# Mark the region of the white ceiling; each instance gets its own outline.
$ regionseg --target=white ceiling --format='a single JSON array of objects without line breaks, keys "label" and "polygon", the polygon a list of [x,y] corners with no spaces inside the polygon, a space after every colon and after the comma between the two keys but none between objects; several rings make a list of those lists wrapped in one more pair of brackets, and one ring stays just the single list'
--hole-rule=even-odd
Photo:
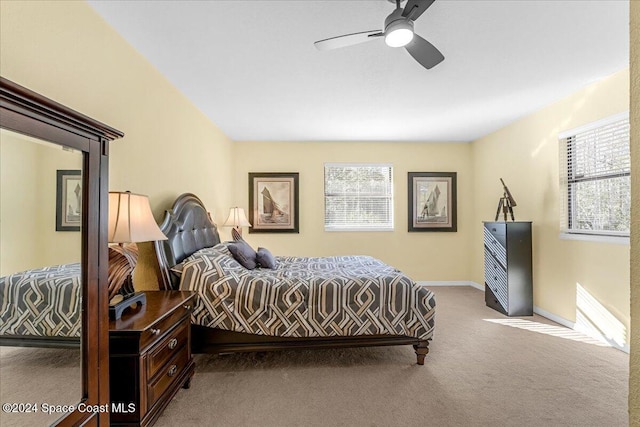
[{"label": "white ceiling", "polygon": [[328,1],[291,0],[275,1],[118,1],[88,0],[91,6],[233,140],[283,141],[472,141],[610,74],[629,66],[629,1],[467,1],[437,0],[416,22],[414,31],[438,47],[446,59],[430,71],[423,68],[402,48],[388,48],[382,39],[333,51],[319,52],[313,45],[313,41],[349,33],[379,29],[394,6],[386,0]]}]

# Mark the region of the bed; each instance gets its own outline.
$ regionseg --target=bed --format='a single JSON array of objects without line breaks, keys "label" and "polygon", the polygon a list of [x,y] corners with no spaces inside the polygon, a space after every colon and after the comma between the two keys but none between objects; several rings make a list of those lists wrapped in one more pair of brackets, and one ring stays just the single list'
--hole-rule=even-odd
[{"label": "bed", "polygon": [[79,263],[73,263],[29,270],[0,277],[0,346],[58,347],[79,347],[81,328],[81,286],[80,279],[81,267]]},{"label": "bed", "polygon": [[277,267],[249,270],[239,264],[229,251],[228,243],[221,243],[217,229],[199,198],[189,192],[178,197],[160,225],[168,240],[154,242],[161,278],[161,288],[167,290],[192,290],[199,294],[192,316],[193,353],[220,353],[265,351],[269,350],[401,345],[413,345],[419,366],[423,365],[433,333],[435,314],[435,299],[432,292],[416,283],[394,268],[372,257],[360,256],[313,258],[291,257],[275,257]]}]

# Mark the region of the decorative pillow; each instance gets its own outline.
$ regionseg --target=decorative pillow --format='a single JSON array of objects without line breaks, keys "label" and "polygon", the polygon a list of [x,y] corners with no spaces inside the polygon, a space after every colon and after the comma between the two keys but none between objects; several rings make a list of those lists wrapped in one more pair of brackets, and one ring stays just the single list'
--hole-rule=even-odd
[{"label": "decorative pillow", "polygon": [[238,240],[240,241],[228,242],[227,246],[233,257],[242,265],[247,269],[252,270],[256,268],[256,257],[257,253],[250,245],[243,240]]},{"label": "decorative pillow", "polygon": [[265,248],[259,247],[257,253],[256,260],[260,268],[276,269],[277,265],[275,258],[269,250]]}]

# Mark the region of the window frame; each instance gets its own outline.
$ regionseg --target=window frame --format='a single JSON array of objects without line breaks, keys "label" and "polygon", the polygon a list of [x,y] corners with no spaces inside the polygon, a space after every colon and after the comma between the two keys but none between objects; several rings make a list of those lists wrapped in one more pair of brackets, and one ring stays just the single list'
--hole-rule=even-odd
[{"label": "window frame", "polygon": [[[325,162],[323,166],[324,205],[324,230],[327,232],[382,232],[389,231],[393,232],[395,228],[395,215],[394,178],[394,168],[392,163],[362,162]],[[363,224],[352,226],[339,226],[327,224],[327,197],[331,197],[327,195],[327,168],[335,168],[340,167],[344,168],[353,167],[381,167],[388,168],[390,180],[389,185],[389,192],[380,196],[388,198],[390,218],[389,225],[386,226],[382,225],[367,226]]]},{"label": "window frame", "polygon": [[591,182],[622,177],[631,176],[630,167],[628,172],[613,171],[595,176],[584,176],[576,177],[574,171],[576,164],[573,160],[576,154],[575,141],[577,135],[599,129],[621,121],[626,121],[629,127],[629,112],[627,111],[560,133],[558,137],[561,143],[560,164],[560,187],[561,199],[560,238],[568,240],[582,240],[613,243],[628,243],[630,234],[630,223],[628,231],[574,229],[575,216],[574,207],[575,201],[573,184],[584,182]]}]

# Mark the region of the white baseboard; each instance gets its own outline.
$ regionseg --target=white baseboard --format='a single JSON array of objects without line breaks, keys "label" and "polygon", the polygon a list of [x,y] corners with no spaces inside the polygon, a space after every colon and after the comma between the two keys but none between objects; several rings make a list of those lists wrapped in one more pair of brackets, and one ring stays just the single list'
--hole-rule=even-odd
[{"label": "white baseboard", "polygon": [[446,286],[468,286],[473,287],[480,290],[484,290],[484,287],[472,281],[417,281],[416,283],[421,286],[431,287]]},{"label": "white baseboard", "polygon": [[[469,286],[484,291],[484,286],[472,281],[418,281],[417,284],[421,286],[429,287],[448,286]],[[534,306],[533,311],[537,314],[563,326],[573,330],[577,330],[575,322],[570,321],[560,316],[554,314],[537,306]],[[630,353],[630,347],[628,342],[621,346],[616,342],[602,337],[594,336],[594,338],[603,340],[613,347],[628,354]],[[579,332],[585,333],[587,331],[579,330]]]},{"label": "white baseboard", "polygon": [[570,329],[575,329],[575,323],[564,318],[556,315],[541,308],[537,306],[534,306],[533,311],[535,313],[552,321],[566,327]]},{"label": "white baseboard", "polygon": [[606,343],[612,347],[622,351],[628,354],[630,353],[630,345],[627,343],[621,345],[614,341],[596,333],[592,333],[584,328],[577,327],[576,323],[563,318],[534,305],[534,313],[535,313],[552,321],[568,328],[592,337],[592,338],[600,340]]}]

